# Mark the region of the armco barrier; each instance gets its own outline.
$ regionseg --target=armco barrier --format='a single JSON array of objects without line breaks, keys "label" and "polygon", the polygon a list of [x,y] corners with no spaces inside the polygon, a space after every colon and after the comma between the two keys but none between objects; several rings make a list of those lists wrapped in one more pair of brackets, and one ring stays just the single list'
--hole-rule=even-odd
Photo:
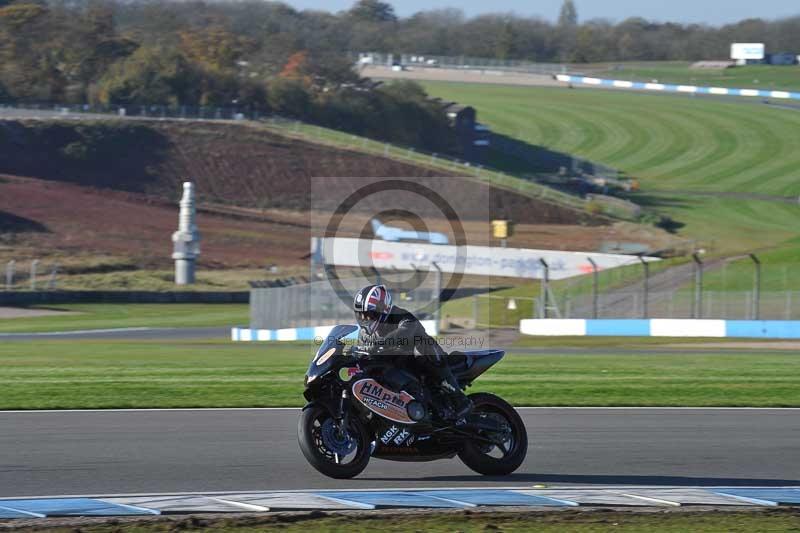
[{"label": "armco barrier", "polygon": [[800,321],[759,320],[674,319],[525,319],[520,321],[520,332],[527,335],[542,336],[642,336],[665,337],[723,337],[785,339],[800,339]]},{"label": "armco barrier", "polygon": [[615,88],[693,94],[701,94],[754,97],[800,100],[800,93],[795,92],[768,90],[713,87],[654,83],[638,82],[623,80],[614,80],[561,74],[556,76],[557,80],[563,82]]},{"label": "armco barrier", "polygon": [[[308,341],[323,338],[325,338],[334,326],[318,326],[314,327],[288,328],[274,330],[262,329],[256,329],[233,327],[231,331],[231,341]],[[422,324],[428,334],[435,336],[438,331],[435,320],[422,320]],[[352,339],[357,338],[357,331],[345,338]]]}]

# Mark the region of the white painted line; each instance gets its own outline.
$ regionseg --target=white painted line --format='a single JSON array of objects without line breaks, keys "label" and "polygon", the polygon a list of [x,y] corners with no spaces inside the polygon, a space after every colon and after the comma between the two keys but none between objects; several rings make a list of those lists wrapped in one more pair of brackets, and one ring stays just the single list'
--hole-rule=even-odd
[{"label": "white painted line", "polygon": [[221,503],[226,504],[246,510],[250,511],[263,512],[269,511],[268,507],[252,504],[234,501],[225,499],[221,497],[217,497],[209,496],[208,499]]},{"label": "white painted line", "polygon": [[709,90],[709,93],[714,94],[721,95],[725,95],[729,94],[729,90],[726,88],[711,87]]},{"label": "white painted line", "polygon": [[696,86],[680,85],[677,87],[677,91],[680,92],[694,93],[697,92],[698,88]]},{"label": "white painted line", "polygon": [[759,92],[758,90],[748,89],[741,89],[739,93],[743,96],[759,96]]},{"label": "white painted line", "polygon": [[613,86],[616,87],[625,88],[629,88],[633,87],[633,83],[629,81],[621,80],[614,80],[613,82]]},{"label": "white painted line", "polygon": [[0,506],[0,510],[4,510],[18,513],[30,516],[34,518],[44,518],[47,516],[43,514],[28,511],[2,506]]},{"label": "white painted line", "polygon": [[[279,489],[269,490],[233,491],[178,492],[153,494],[149,493],[134,493],[105,495],[89,494],[17,496],[2,498],[8,500],[78,498],[104,499],[113,498],[130,498],[139,497],[156,498],[189,496],[212,497],[219,497],[224,498],[229,495],[234,495],[284,493],[312,494],[332,500],[337,499],[326,495],[323,492],[410,492],[442,490],[446,491],[465,490],[506,490],[517,491],[524,490],[523,494],[531,494],[535,496],[534,492],[551,490],[580,492],[590,490],[608,491],[616,495],[634,489],[656,489],[660,490],[669,489],[694,489],[711,491],[717,493],[722,493],[719,488],[708,486],[646,485],[617,485],[563,486],[555,485],[534,491],[531,487],[530,481],[517,486],[475,486],[471,487],[457,486],[441,486],[408,488],[410,487],[395,487],[360,489],[354,489],[350,487],[315,489]],[[738,488],[764,489],[793,489],[800,490],[800,486],[742,486]],[[727,496],[744,499],[749,498],[723,493]],[[544,497],[555,499],[545,494],[540,495]],[[344,503],[350,504],[348,500]]]},{"label": "white painted line", "polygon": [[[440,496],[436,496],[428,494],[425,494],[425,497],[442,501],[466,507],[477,507],[477,505],[472,503],[453,499],[451,498],[445,498]],[[476,489],[479,490],[481,489]]]},{"label": "white painted line", "polygon": [[680,507],[681,503],[661,499],[632,494],[621,492],[616,493],[618,494],[635,499],[656,503],[664,505]]},{"label": "white painted line", "polygon": [[771,501],[731,494],[725,492],[714,490],[713,492],[718,495],[722,495],[758,505],[773,506],[779,506],[778,502]]},{"label": "white painted line", "polygon": [[[375,505],[348,500],[345,500],[329,496],[321,492],[317,494],[317,495],[329,500],[344,505],[352,506],[357,508],[373,510],[377,508]],[[385,490],[383,489],[376,489],[379,490]]]},{"label": "white painted line", "polygon": [[790,98],[790,94],[788,92],[782,91],[771,91],[771,97],[778,98],[786,99]]},{"label": "white painted line", "polygon": [[[138,506],[120,503],[110,502],[103,502],[113,505],[129,509],[134,511],[141,512],[145,512],[149,514],[155,515],[159,515],[162,513],[156,509],[152,509]],[[105,500],[99,499],[101,501]]]},{"label": "white painted line", "polygon": [[649,90],[655,90],[662,91],[666,88],[664,84],[656,83],[646,83],[644,87]]}]

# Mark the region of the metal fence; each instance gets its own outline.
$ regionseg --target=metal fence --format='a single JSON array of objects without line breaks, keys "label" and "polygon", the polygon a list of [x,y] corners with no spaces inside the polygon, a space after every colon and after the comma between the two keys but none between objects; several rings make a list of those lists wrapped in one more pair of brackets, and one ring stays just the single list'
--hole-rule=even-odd
[{"label": "metal fence", "polygon": [[362,64],[390,66],[401,65],[405,67],[424,68],[435,68],[491,70],[547,75],[562,74],[569,72],[567,65],[552,63],[539,63],[521,60],[514,60],[465,56],[447,56],[415,54],[365,53],[353,53],[352,58]]},{"label": "metal fence", "polygon": [[58,275],[60,268],[59,263],[46,263],[37,259],[30,261],[17,261],[13,260],[9,261],[4,265],[0,287],[7,291],[18,290],[52,290],[57,289]]},{"label": "metal fence", "polygon": [[370,280],[360,277],[356,277],[334,281],[322,281],[285,287],[257,288],[251,290],[250,308],[251,315],[250,326],[255,329],[273,329],[333,325],[341,323],[352,323],[354,318],[352,304],[354,294],[366,284],[377,282],[385,284],[393,294],[394,304],[410,310],[420,318],[434,318],[438,316],[441,281],[437,276],[426,271],[388,273]]},{"label": "metal fence", "polygon": [[596,315],[591,296],[585,295],[577,297],[564,294],[555,296],[550,300],[547,313],[543,312],[540,297],[519,297],[488,295],[476,295],[472,297],[472,319],[477,327],[518,327],[519,320],[528,318],[569,318],[628,319],[653,318],[697,318],[743,320],[800,320],[800,291],[775,291],[763,292],[758,295],[751,291],[705,291],[699,305],[691,291],[675,291],[650,293],[646,301],[641,291],[598,295]]}]

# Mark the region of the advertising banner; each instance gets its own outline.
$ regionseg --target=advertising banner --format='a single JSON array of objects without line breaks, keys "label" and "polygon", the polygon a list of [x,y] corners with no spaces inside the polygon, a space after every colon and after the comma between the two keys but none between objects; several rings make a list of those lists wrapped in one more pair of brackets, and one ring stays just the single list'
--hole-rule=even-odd
[{"label": "advertising banner", "polygon": [[[461,273],[467,275],[481,275],[536,279],[542,279],[544,270],[543,260],[548,264],[550,279],[557,280],[592,273],[592,266],[589,259],[595,262],[599,270],[639,263],[638,257],[629,255],[477,246],[436,245],[424,243],[406,243],[354,238],[313,238],[312,243],[312,252],[320,263],[339,266],[385,269],[412,270],[435,270],[436,266],[446,273]],[[652,257],[644,257],[647,262],[660,260]]]}]

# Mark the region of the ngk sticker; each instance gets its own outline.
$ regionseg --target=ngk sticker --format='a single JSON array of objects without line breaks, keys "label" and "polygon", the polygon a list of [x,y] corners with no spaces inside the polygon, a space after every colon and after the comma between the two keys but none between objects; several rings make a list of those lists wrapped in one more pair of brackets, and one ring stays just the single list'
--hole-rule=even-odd
[{"label": "ngk sticker", "polygon": [[388,444],[391,439],[396,435],[399,430],[396,426],[392,426],[381,438],[381,442],[384,444]]}]

